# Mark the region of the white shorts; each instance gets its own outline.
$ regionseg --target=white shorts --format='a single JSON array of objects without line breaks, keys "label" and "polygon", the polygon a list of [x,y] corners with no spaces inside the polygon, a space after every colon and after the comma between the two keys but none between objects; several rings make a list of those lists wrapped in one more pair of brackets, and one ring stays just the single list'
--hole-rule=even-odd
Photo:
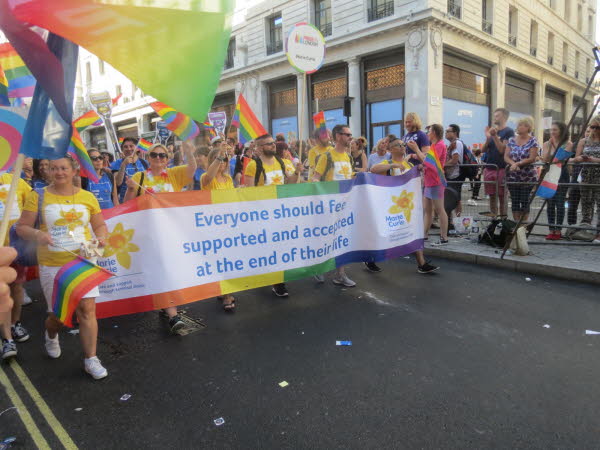
[{"label": "white shorts", "polygon": [[[54,280],[56,275],[61,268],[61,266],[46,266],[39,264],[39,275],[41,287],[47,302],[48,310],[47,308],[48,313],[53,311],[52,304],[52,299],[54,284]],[[95,287],[81,298],[95,298],[99,296],[99,287]]]}]

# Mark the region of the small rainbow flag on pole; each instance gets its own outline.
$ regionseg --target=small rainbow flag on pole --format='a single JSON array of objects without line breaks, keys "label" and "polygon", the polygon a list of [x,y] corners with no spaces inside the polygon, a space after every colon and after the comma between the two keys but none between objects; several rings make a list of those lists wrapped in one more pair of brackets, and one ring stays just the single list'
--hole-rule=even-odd
[{"label": "small rainbow flag on pole", "polygon": [[86,177],[94,182],[99,182],[97,174],[77,129],[74,126],[70,144],[66,152],[71,155],[78,163],[80,167],[80,176]]},{"label": "small rainbow flag on pole", "polygon": [[188,116],[175,110],[161,102],[152,102],[150,105],[156,112],[167,124],[167,128],[184,141],[196,137],[199,133],[199,128],[193,120]]},{"label": "small rainbow flag on pole", "polygon": [[267,133],[263,126],[253,113],[242,94],[240,94],[236,105],[236,109],[232,119],[231,125],[238,128],[239,140],[243,145],[245,143]]},{"label": "small rainbow flag on pole", "polygon": [[438,177],[441,183],[446,187],[447,183],[444,172],[443,167],[434,149],[430,148],[426,155],[426,157],[424,161],[424,165],[437,172]]},{"label": "small rainbow flag on pole", "polygon": [[21,97],[32,97],[34,92],[36,81],[24,62],[9,42],[0,44],[0,66],[4,69],[5,75],[8,81],[8,96],[12,98]]},{"label": "small rainbow flag on pole", "polygon": [[313,116],[313,120],[315,128],[315,130],[318,130],[320,138],[324,140],[328,139],[328,137],[325,118],[324,111],[321,111],[314,115]]},{"label": "small rainbow flag on pole", "polygon": [[8,81],[3,70],[1,66],[0,67],[0,106],[10,106],[10,101],[8,95]]},{"label": "small rainbow flag on pole", "polygon": [[140,138],[137,144],[137,148],[141,151],[143,152],[147,152],[152,145],[152,143],[143,138]]},{"label": "small rainbow flag on pole", "polygon": [[205,130],[208,131],[211,136],[216,136],[217,134],[215,128],[209,121],[206,121],[202,124]]},{"label": "small rainbow flag on pole", "polygon": [[102,120],[98,114],[95,111],[91,110],[81,116],[73,121],[73,125],[77,130],[80,133],[85,129],[90,126],[98,126],[102,124]]},{"label": "small rainbow flag on pole", "polygon": [[54,314],[68,327],[73,327],[72,318],[73,314],[83,296],[107,279],[113,276],[112,273],[98,266],[83,258],[78,256],[77,258],[62,267],[55,276],[52,302]]}]

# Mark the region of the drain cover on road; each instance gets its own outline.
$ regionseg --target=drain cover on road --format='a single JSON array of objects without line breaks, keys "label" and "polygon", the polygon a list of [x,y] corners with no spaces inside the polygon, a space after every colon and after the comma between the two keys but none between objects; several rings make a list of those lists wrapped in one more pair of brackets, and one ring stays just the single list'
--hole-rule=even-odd
[{"label": "drain cover on road", "polygon": [[185,328],[178,331],[177,334],[184,336],[189,334],[200,330],[206,327],[205,323],[200,319],[193,318],[189,316],[183,312],[179,312],[179,315],[185,324]]}]

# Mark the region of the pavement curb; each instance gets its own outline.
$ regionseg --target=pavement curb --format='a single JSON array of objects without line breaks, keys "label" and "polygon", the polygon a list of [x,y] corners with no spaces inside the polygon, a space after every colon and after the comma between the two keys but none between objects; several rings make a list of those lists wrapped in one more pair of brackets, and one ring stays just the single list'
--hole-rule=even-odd
[{"label": "pavement curb", "polygon": [[564,280],[581,282],[600,285],[600,272],[593,271],[582,269],[565,267],[547,264],[539,264],[516,260],[515,257],[506,257],[500,260],[501,250],[496,257],[463,252],[445,248],[435,248],[425,247],[425,254],[431,256],[450,259],[478,265],[483,265],[523,273],[546,276]]}]

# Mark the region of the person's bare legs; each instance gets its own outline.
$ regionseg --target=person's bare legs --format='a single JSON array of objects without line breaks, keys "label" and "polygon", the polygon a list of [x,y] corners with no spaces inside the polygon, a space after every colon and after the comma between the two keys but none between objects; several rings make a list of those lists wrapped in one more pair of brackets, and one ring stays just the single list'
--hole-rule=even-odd
[{"label": "person's bare legs", "polygon": [[415,251],[415,256],[417,263],[419,267],[424,265],[426,261],[422,250],[419,250]]},{"label": "person's bare legs", "polygon": [[502,216],[506,216],[507,214],[506,190],[502,185],[500,188],[500,192],[498,198],[500,214]]},{"label": "person's bare legs", "polygon": [[77,318],[79,323],[80,339],[85,358],[90,358],[96,356],[96,351],[98,331],[98,326],[96,316],[95,298],[83,298],[80,302],[76,310]]},{"label": "person's bare legs", "polygon": [[56,338],[57,335],[63,325],[56,316],[52,313],[48,313],[48,316],[45,321],[45,327],[49,338],[52,339]]},{"label": "person's bare legs", "polygon": [[0,313],[0,334],[3,339],[10,340],[12,339],[11,328],[11,312],[7,311]]},{"label": "person's bare legs", "polygon": [[22,283],[12,283],[10,286],[11,293],[14,303],[12,310],[11,317],[11,324],[13,325],[20,320],[21,315],[21,311],[24,297],[24,289]]},{"label": "person's bare legs", "polygon": [[444,199],[442,198],[432,200],[434,209],[438,216],[440,225],[440,235],[441,239],[448,240],[448,217],[444,208]]},{"label": "person's bare legs", "polygon": [[424,216],[424,237],[427,238],[432,223],[433,217],[433,205],[432,200],[428,198],[424,198],[425,213]]},{"label": "person's bare legs", "polygon": [[165,312],[169,318],[170,319],[176,316],[177,314],[177,308],[175,307],[168,307],[164,309]]},{"label": "person's bare legs", "polygon": [[498,197],[496,193],[492,194],[489,194],[489,201],[490,211],[493,216],[497,216],[498,214]]}]

